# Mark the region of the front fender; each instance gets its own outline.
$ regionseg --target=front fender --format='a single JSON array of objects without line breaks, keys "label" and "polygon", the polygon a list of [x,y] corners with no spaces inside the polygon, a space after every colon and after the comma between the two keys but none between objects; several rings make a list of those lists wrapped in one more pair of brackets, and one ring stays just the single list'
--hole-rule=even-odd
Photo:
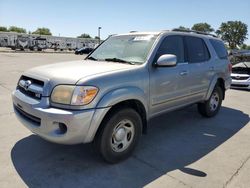
[{"label": "front fender", "polygon": [[127,87],[125,88],[121,88],[113,90],[107,93],[103,96],[99,102],[96,107],[96,111],[92,119],[90,127],[88,131],[87,137],[85,139],[85,143],[93,141],[93,140],[98,129],[103,119],[113,105],[117,104],[120,102],[128,100],[137,100],[141,102],[144,106],[147,114],[148,110],[147,103],[147,98],[145,94],[141,89],[134,87]]},{"label": "front fender", "polygon": [[147,114],[148,110],[147,99],[147,95],[144,92],[144,91],[139,88],[135,87],[123,87],[125,88],[120,88],[110,91],[103,96],[97,105],[97,108],[103,108],[112,106],[120,102],[128,100],[137,100],[141,102],[143,104]]}]

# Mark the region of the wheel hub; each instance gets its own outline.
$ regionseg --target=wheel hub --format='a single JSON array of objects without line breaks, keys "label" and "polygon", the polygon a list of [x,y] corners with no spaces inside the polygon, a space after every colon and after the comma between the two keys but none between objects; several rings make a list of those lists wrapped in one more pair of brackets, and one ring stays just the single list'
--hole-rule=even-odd
[{"label": "wheel hub", "polygon": [[217,108],[219,104],[219,96],[217,92],[214,92],[211,97],[210,102],[210,109],[213,111],[215,111]]},{"label": "wheel hub", "polygon": [[115,137],[116,141],[120,141],[123,140],[126,134],[126,132],[124,128],[122,127],[120,128],[119,128],[115,134]]},{"label": "wheel hub", "polygon": [[113,151],[117,152],[121,152],[125,150],[129,147],[133,140],[135,132],[135,128],[133,122],[127,119],[123,119],[125,120],[120,121],[115,127],[112,134],[111,141],[111,146],[113,150]]}]

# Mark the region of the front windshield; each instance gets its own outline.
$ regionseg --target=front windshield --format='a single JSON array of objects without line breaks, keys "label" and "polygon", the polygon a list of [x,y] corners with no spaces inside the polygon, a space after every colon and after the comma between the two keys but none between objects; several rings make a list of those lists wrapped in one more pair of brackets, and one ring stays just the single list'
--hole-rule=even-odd
[{"label": "front windshield", "polygon": [[97,60],[112,61],[119,62],[129,62],[135,64],[141,64],[145,62],[149,52],[156,38],[156,35],[123,35],[119,36],[115,36],[111,37],[108,39],[91,54],[88,58],[88,59]]}]

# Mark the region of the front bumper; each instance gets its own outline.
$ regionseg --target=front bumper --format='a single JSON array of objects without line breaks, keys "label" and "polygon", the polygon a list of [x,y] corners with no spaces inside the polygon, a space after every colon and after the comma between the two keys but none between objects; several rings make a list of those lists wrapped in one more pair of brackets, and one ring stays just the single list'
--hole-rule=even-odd
[{"label": "front bumper", "polygon": [[239,80],[232,80],[231,88],[240,89],[250,89],[250,80],[245,81]]},{"label": "front bumper", "polygon": [[41,101],[26,96],[18,90],[17,90],[12,93],[12,97],[15,114],[22,123],[24,125],[30,130],[34,133],[49,141],[62,144],[73,144],[84,143],[92,141],[94,135],[88,135],[96,132],[92,130],[97,130],[98,126],[101,121],[92,120],[96,117],[104,117],[104,116],[108,109],[107,108],[97,109],[92,109],[77,111],[54,108],[49,106],[49,99],[45,97],[42,98]]}]

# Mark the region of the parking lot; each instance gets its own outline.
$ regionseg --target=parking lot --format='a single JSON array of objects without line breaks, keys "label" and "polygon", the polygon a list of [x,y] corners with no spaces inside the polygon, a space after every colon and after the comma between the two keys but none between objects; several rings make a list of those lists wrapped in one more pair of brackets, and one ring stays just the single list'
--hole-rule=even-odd
[{"label": "parking lot", "polygon": [[250,91],[230,90],[226,93],[226,99],[218,116],[208,119],[201,117],[196,111],[196,105],[184,109],[169,113],[151,120],[148,134],[143,136],[139,145],[132,157],[125,161],[115,165],[106,164],[94,152],[91,144],[68,146],[53,144],[41,139],[26,129],[16,118],[12,108],[11,92],[16,86],[17,81],[23,71],[36,66],[48,64],[55,62],[77,60],[83,59],[85,57],[72,54],[18,53],[0,53],[0,173],[0,187],[108,187],[209,187],[213,188],[222,187],[250,187],[250,125],[249,121],[250,107]]}]

